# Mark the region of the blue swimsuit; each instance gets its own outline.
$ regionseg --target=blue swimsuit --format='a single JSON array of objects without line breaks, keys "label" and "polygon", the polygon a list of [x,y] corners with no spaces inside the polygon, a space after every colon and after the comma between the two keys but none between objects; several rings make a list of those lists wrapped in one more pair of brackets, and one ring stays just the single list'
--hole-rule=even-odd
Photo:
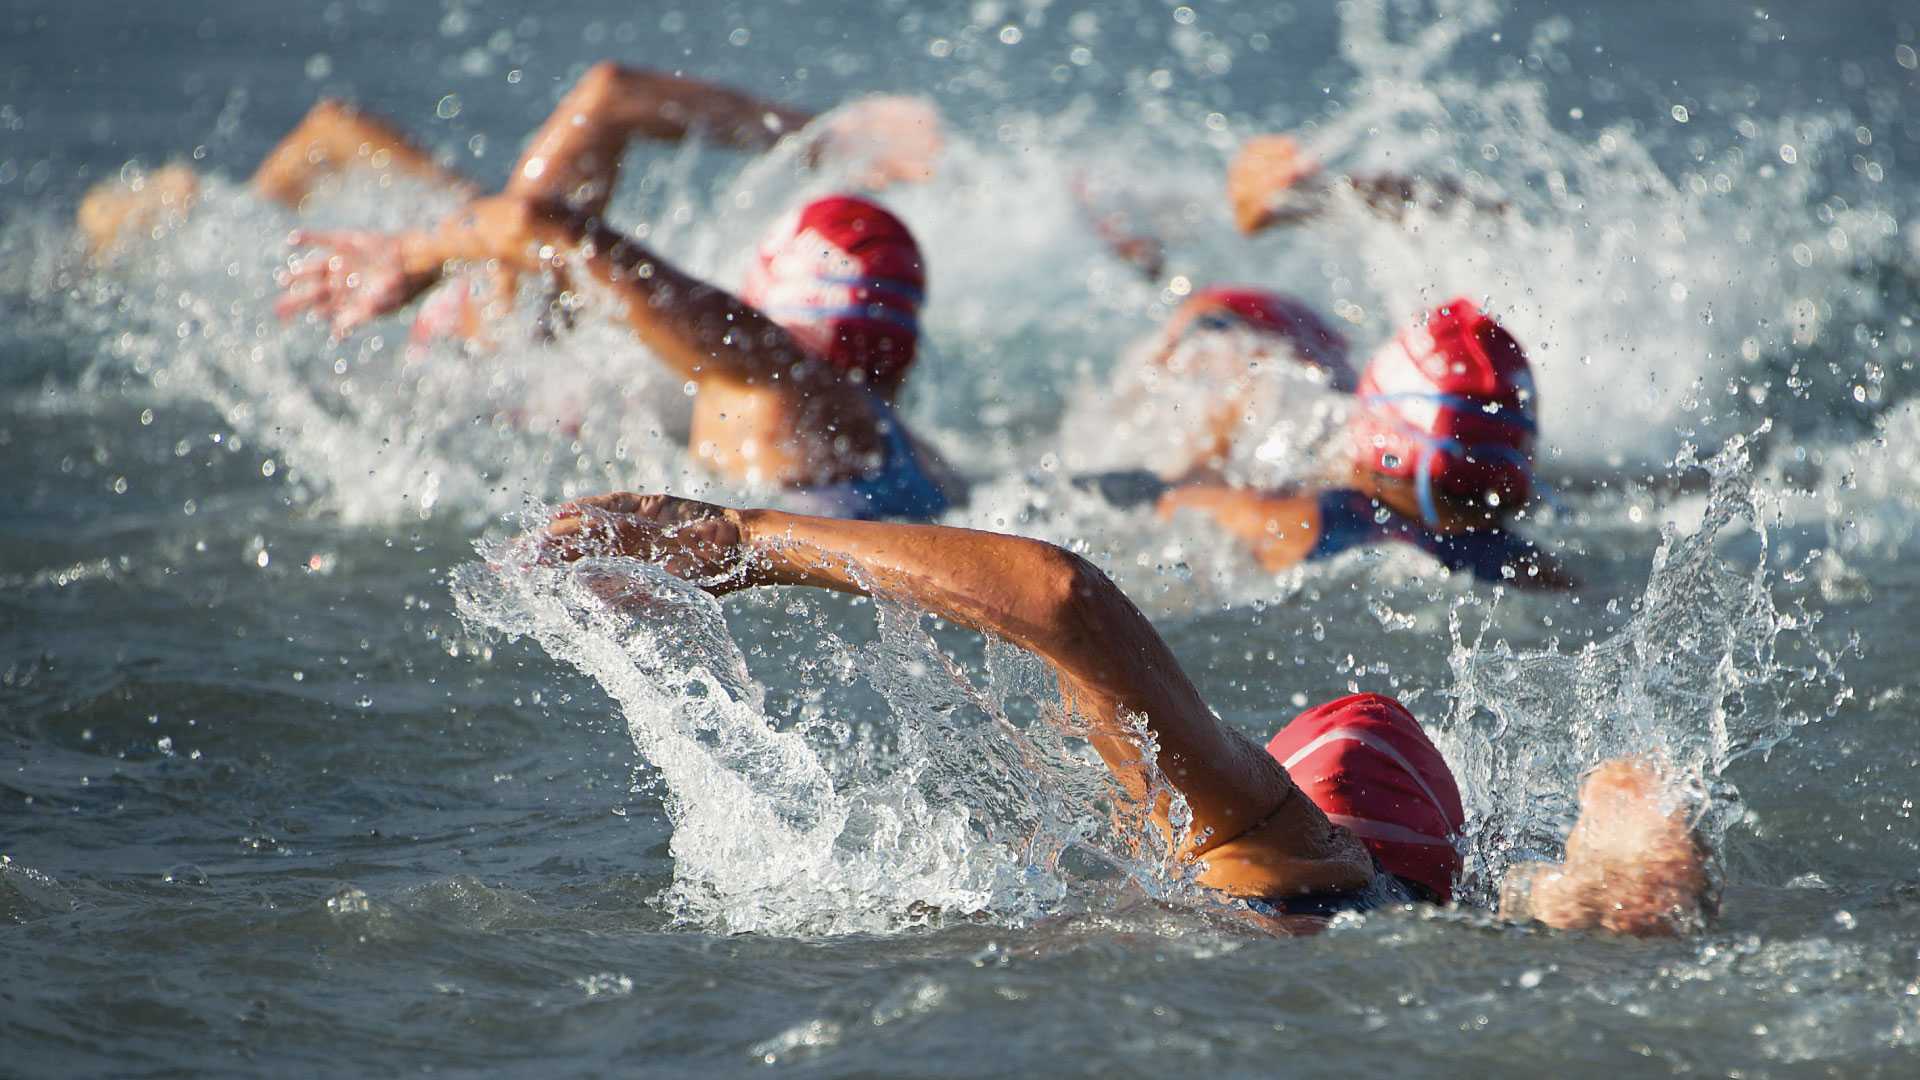
[{"label": "blue swimsuit", "polygon": [[1377,520],[1379,512],[1376,502],[1366,494],[1348,489],[1335,489],[1322,492],[1318,498],[1321,521],[1320,537],[1307,557],[1309,561],[1328,558],[1354,548],[1396,538],[1412,544],[1454,571],[1467,570],[1480,580],[1498,583],[1505,580],[1508,567],[1517,571],[1530,560],[1535,545],[1503,529],[1489,528],[1448,535],[1436,533],[1419,523],[1389,512],[1384,522]]},{"label": "blue swimsuit", "polygon": [[793,493],[800,507],[811,513],[854,520],[906,519],[927,521],[938,517],[954,506],[954,499],[931,478],[891,404],[876,396],[870,399],[883,440],[882,461],[876,470],[868,475],[836,483],[794,488]]}]

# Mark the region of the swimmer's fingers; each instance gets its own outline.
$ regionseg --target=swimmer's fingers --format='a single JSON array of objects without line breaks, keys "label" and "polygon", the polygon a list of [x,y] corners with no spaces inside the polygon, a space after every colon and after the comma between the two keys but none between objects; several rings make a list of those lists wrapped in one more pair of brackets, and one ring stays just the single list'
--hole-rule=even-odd
[{"label": "swimmer's fingers", "polygon": [[535,560],[544,563],[572,562],[592,554],[608,554],[601,530],[595,527],[596,523],[583,514],[578,516],[555,519],[533,537]]},{"label": "swimmer's fingers", "polygon": [[648,496],[630,492],[616,492],[606,494],[575,499],[557,508],[549,518],[554,521],[580,516],[584,512],[594,510],[612,513],[637,513],[646,505],[649,499],[664,500],[665,496]]},{"label": "swimmer's fingers", "polygon": [[315,310],[324,305],[329,291],[324,279],[299,281],[289,285],[286,292],[274,303],[273,309],[277,317],[286,322],[299,316]]},{"label": "swimmer's fingers", "polygon": [[558,509],[541,534],[539,543],[547,560],[569,562],[590,555],[617,555],[641,559],[659,565],[669,573],[715,592],[729,591],[747,584],[741,572],[745,552],[739,516],[725,508],[672,496],[616,493],[577,501]]}]

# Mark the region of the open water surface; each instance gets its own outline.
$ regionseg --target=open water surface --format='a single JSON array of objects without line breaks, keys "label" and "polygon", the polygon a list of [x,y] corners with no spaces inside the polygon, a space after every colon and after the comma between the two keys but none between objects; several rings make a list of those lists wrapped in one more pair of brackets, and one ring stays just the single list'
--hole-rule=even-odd
[{"label": "open water surface", "polygon": [[[1913,1075],[1920,1067],[1920,671],[1914,664],[1920,419],[1913,402],[1920,247],[1920,15],[1891,3],[1194,4],[1025,2],[517,7],[501,3],[13,4],[0,11],[0,1007],[0,1073],[23,1076],[232,1074],[799,1075]],[[1644,943],[1496,925],[1474,906],[1346,918],[1315,938],[1272,938],[1173,879],[1122,813],[1032,660],[881,602],[771,591],[714,603],[634,565],[497,576],[484,559],[533,506],[614,487],[778,503],[777,494],[719,489],[684,454],[685,395],[628,341],[604,328],[479,356],[405,354],[398,320],[337,346],[268,312],[290,215],[249,198],[239,181],[317,96],[360,100],[490,184],[578,71],[601,57],[692,72],[820,108],[869,89],[928,93],[950,122],[950,151],[932,184],[887,195],[929,251],[929,345],[906,408],[983,487],[954,523],[1029,532],[1086,551],[1142,602],[1223,719],[1260,740],[1308,704],[1354,687],[1399,693],[1437,734],[1476,818],[1463,894],[1478,901],[1509,859],[1552,852],[1581,769],[1620,749],[1659,745],[1710,788],[1727,883],[1723,919],[1691,939]],[[1534,356],[1554,501],[1530,526],[1587,579],[1574,596],[1523,596],[1448,579],[1405,554],[1358,556],[1273,579],[1188,523],[1109,508],[1060,480],[1077,469],[1124,465],[1167,413],[1116,430],[1098,388],[1186,287],[1226,279],[1286,287],[1336,315],[1361,351],[1445,295],[1483,296]],[[1251,242],[1233,237],[1217,192],[1239,137],[1297,127],[1333,161],[1454,174],[1514,208],[1504,224],[1435,215],[1407,231],[1353,216]],[[784,158],[640,147],[612,216],[699,271],[734,282],[749,241],[792,198],[833,185]],[[67,222],[91,181],[179,158],[211,174],[197,213],[109,272],[76,260]],[[1067,194],[1076,176],[1121,190],[1180,223],[1167,282],[1146,284],[1104,253]],[[431,193],[360,184],[316,212],[325,220],[408,225],[447,206]],[[582,581],[616,574],[650,597],[636,617],[609,614]],[[1237,463],[1284,473],[1293,456]]]}]

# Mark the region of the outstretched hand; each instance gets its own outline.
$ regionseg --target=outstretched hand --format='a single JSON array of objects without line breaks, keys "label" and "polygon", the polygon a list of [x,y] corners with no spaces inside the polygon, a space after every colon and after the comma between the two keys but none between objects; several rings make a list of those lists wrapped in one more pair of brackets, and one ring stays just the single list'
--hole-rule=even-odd
[{"label": "outstretched hand", "polygon": [[577,500],[557,509],[538,539],[542,560],[569,562],[589,556],[627,556],[653,562],[675,576],[699,586],[717,595],[752,585],[746,574],[748,547],[740,512],[728,508],[661,494],[615,493]]},{"label": "outstretched hand", "polygon": [[1288,206],[1284,197],[1306,189],[1319,174],[1319,164],[1304,152],[1294,138],[1286,135],[1264,135],[1250,138],[1242,145],[1228,168],[1227,192],[1237,226],[1245,233],[1252,233],[1274,224],[1293,224],[1312,215],[1312,207],[1299,204]]},{"label": "outstretched hand", "polygon": [[898,95],[877,95],[854,101],[830,116],[818,147],[824,156],[858,163],[860,183],[877,191],[895,182],[920,183],[933,177],[937,160],[944,148],[944,132],[939,112],[923,98]]},{"label": "outstretched hand", "polygon": [[279,275],[279,283],[286,290],[273,309],[282,320],[309,313],[327,323],[335,339],[342,338],[374,319],[404,307],[439,279],[439,271],[408,271],[400,235],[370,230],[313,231],[297,230],[289,238],[290,245],[319,248]]},{"label": "outstretched hand", "polygon": [[1501,913],[1509,917],[1531,917],[1558,929],[1596,928],[1635,936],[1668,936],[1692,929],[1714,913],[1715,901],[1707,851],[1691,826],[1691,806],[1664,767],[1644,758],[1619,758],[1602,763],[1582,783],[1579,817],[1567,839],[1564,863],[1526,864],[1511,869],[1502,885]]}]

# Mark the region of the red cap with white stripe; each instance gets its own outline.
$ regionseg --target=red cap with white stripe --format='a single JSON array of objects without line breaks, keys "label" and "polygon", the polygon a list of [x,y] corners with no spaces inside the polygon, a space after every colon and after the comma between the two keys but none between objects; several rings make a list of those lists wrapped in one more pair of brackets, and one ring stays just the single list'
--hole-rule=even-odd
[{"label": "red cap with white stripe", "polygon": [[1381,869],[1429,889],[1442,903],[1449,901],[1462,862],[1454,843],[1464,827],[1465,814],[1451,770],[1410,712],[1392,697],[1357,693],[1305,711],[1274,736],[1266,749],[1287,769],[1294,782],[1335,823],[1352,831],[1369,849]]},{"label": "red cap with white stripe", "polygon": [[741,297],[788,331],[802,346],[842,371],[860,371],[876,383],[896,383],[915,358],[919,326],[918,315],[927,285],[920,249],[904,223],[879,205],[857,196],[836,195],[813,200],[780,218],[764,238],[743,283]]},{"label": "red cap with white stripe", "polygon": [[1327,372],[1333,389],[1350,392],[1358,381],[1348,357],[1348,342],[1308,304],[1296,298],[1263,289],[1234,285],[1209,286],[1193,293],[1169,319],[1166,337],[1171,343],[1192,329],[1226,329],[1236,324],[1257,334],[1284,341],[1306,365]]}]

